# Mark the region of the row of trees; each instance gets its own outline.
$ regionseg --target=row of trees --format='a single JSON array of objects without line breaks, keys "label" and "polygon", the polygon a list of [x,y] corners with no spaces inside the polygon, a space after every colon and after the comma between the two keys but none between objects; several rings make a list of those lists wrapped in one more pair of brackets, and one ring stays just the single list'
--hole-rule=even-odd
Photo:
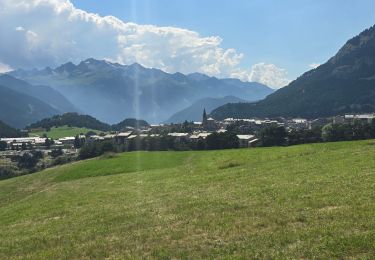
[{"label": "row of trees", "polygon": [[312,129],[305,129],[286,131],[285,127],[277,126],[271,126],[260,131],[259,136],[261,146],[281,146],[294,145],[308,143],[328,142],[341,141],[362,140],[375,138],[375,120],[371,120],[373,121],[370,123],[358,121],[354,121],[353,123],[329,124],[321,128],[317,127]]},{"label": "row of trees", "polygon": [[199,139],[195,141],[191,141],[187,139],[177,139],[173,137],[165,135],[157,137],[134,138],[130,140],[125,144],[117,144],[113,141],[97,141],[84,144],[81,148],[79,158],[84,159],[91,158],[99,156],[107,152],[118,152],[137,151],[141,150],[146,151],[163,151],[172,150],[176,151],[193,150],[205,150],[228,149],[239,148],[239,141],[236,134],[228,132],[226,133],[214,133],[210,135],[205,139]]},{"label": "row of trees", "polygon": [[371,123],[364,123],[360,121],[355,121],[351,124],[347,123],[343,124],[329,124],[323,127],[322,132],[322,140],[328,142],[339,141],[361,140],[375,138],[375,120],[372,120]]}]

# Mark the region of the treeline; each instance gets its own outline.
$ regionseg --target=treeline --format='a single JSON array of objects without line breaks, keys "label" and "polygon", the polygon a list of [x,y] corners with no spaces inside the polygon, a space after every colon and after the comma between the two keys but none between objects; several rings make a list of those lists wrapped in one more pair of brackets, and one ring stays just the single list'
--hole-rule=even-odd
[{"label": "treeline", "polygon": [[227,133],[214,133],[210,135],[205,139],[200,139],[193,141],[186,139],[177,139],[173,137],[165,135],[157,137],[145,137],[141,138],[139,137],[131,139],[125,144],[118,144],[113,140],[89,142],[84,144],[83,145],[80,150],[79,158],[84,159],[96,157],[108,152],[115,152],[148,151],[166,151],[171,150],[175,151],[200,150],[234,149],[239,147],[239,140],[235,133],[225,132]]},{"label": "treeline", "polygon": [[260,131],[259,136],[260,141],[259,146],[284,146],[311,143],[345,141],[360,140],[371,139],[375,138],[375,119],[370,122],[372,123],[357,121],[351,123],[333,124],[329,124],[321,128],[317,127],[312,129],[305,129],[286,131],[285,127],[277,126],[271,126]]},{"label": "treeline", "polygon": [[105,132],[110,131],[121,131],[127,127],[140,128],[150,125],[145,121],[131,118],[123,120],[123,121],[117,124],[111,125],[102,122],[91,116],[87,115],[81,115],[77,113],[66,113],[62,115],[57,115],[50,118],[47,118],[32,124],[27,127],[27,129],[33,129],[40,128],[49,129],[55,127],[66,126],[64,125],[75,127],[92,129],[101,131]]},{"label": "treeline", "polygon": [[375,120],[372,120],[371,123],[363,123],[359,121],[355,121],[351,124],[345,123],[347,124],[330,124],[323,127],[322,132],[322,140],[328,142],[340,141],[361,140],[370,139],[375,138]]},{"label": "treeline", "polygon": [[127,118],[129,119],[126,119],[117,124],[112,125],[111,128],[112,131],[121,131],[127,127],[132,127],[138,129],[149,126],[148,122],[147,122],[144,120],[140,120],[132,118]]},{"label": "treeline", "polygon": [[111,126],[96,119],[88,115],[81,115],[77,113],[66,113],[62,115],[57,115],[50,118],[47,118],[32,124],[27,127],[27,129],[33,129],[40,128],[49,129],[53,127],[58,127],[67,125],[70,126],[82,128],[86,128],[98,130],[103,131],[109,131],[111,128]]}]

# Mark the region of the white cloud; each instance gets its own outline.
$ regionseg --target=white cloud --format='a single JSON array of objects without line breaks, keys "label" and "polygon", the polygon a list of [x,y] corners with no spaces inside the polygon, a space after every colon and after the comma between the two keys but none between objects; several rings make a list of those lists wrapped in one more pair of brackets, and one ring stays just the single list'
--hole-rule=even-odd
[{"label": "white cloud", "polygon": [[311,65],[310,63],[308,67],[311,69],[314,69],[320,66],[322,64],[318,63],[311,63]]},{"label": "white cloud", "polygon": [[0,62],[0,73],[5,73],[13,70],[12,69],[10,66]]},{"label": "white cloud", "polygon": [[24,27],[20,26],[19,26],[14,29],[17,31],[25,31]]},{"label": "white cloud", "polygon": [[[0,38],[2,42],[0,46],[0,56],[4,62],[14,68],[24,67],[25,68],[51,66],[55,66],[68,61],[76,62],[91,57],[99,59],[106,59],[126,64],[137,62],[147,67],[154,67],[169,72],[180,72],[185,73],[200,72],[219,77],[237,77],[242,79],[259,81],[277,88],[286,82],[286,71],[271,64],[255,64],[251,70],[246,70],[241,67],[242,53],[238,53],[235,49],[225,49],[221,47],[222,39],[217,36],[204,37],[193,31],[174,27],[159,27],[151,25],[141,25],[129,22],[124,22],[112,16],[104,17],[78,9],[68,0],[0,0]],[[22,25],[18,24],[22,16]]]},{"label": "white cloud", "polygon": [[231,75],[232,77],[240,79],[244,81],[253,81],[262,83],[271,87],[275,89],[281,88],[287,85],[291,82],[288,78],[288,74],[286,69],[280,68],[273,64],[259,63],[253,65],[250,71],[240,70],[234,71]]}]

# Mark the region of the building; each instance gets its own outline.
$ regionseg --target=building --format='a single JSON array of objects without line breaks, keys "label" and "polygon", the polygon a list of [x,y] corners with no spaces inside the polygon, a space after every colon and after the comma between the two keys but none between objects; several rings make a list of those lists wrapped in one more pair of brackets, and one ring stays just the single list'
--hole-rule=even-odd
[{"label": "building", "polygon": [[209,129],[211,129],[215,128],[215,120],[212,118],[208,118],[207,120],[206,127]]},{"label": "building", "polygon": [[187,133],[168,133],[168,136],[174,137],[175,141],[179,142],[180,141],[184,140],[188,140],[189,136],[189,134]]},{"label": "building", "polygon": [[131,133],[133,132],[129,131],[127,132],[123,132],[119,133],[114,137],[117,144],[124,144],[126,143],[126,139],[133,134]]},{"label": "building", "polygon": [[204,109],[202,119],[202,125],[205,129],[207,126],[207,116],[205,108]]},{"label": "building", "polygon": [[189,139],[192,141],[196,141],[200,139],[204,139],[203,140],[207,138],[208,136],[212,134],[213,133],[204,132],[198,133],[200,132],[196,132],[189,136]]},{"label": "building", "polygon": [[8,149],[17,149],[21,147],[27,145],[25,146],[31,147],[44,146],[46,141],[46,138],[34,137],[23,137],[21,138],[0,138],[0,141],[6,142],[7,144]]},{"label": "building", "polygon": [[59,138],[58,141],[63,145],[74,145],[75,141],[75,137],[65,137],[63,138]]},{"label": "building", "polygon": [[237,136],[239,140],[239,147],[244,148],[251,147],[253,146],[255,141],[253,140],[257,140],[254,135],[237,135]]},{"label": "building", "polygon": [[344,117],[346,122],[352,122],[356,120],[358,120],[364,122],[371,123],[372,120],[375,119],[375,114],[360,114],[356,115],[345,115]]}]

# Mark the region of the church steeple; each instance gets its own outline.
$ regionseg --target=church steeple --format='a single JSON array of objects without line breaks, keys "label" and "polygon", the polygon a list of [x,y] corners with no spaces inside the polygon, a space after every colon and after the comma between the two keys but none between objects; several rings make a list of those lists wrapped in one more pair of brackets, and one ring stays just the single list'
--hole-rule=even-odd
[{"label": "church steeple", "polygon": [[204,127],[207,126],[207,116],[205,108],[204,107],[203,115],[202,124]]}]

